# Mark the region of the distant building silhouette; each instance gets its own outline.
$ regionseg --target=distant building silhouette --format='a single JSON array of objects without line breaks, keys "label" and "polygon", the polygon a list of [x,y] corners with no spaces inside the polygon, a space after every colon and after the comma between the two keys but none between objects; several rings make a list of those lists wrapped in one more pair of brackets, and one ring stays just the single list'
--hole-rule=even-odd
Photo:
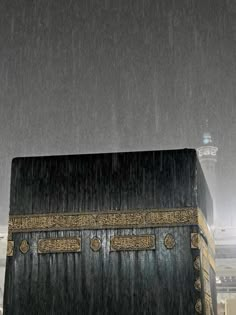
[{"label": "distant building silhouette", "polygon": [[216,169],[217,155],[218,147],[214,146],[211,134],[208,132],[204,132],[203,135],[202,142],[202,146],[200,146],[197,150],[199,159],[209,187],[212,196],[214,209],[213,214],[213,221],[215,226],[216,218]]}]

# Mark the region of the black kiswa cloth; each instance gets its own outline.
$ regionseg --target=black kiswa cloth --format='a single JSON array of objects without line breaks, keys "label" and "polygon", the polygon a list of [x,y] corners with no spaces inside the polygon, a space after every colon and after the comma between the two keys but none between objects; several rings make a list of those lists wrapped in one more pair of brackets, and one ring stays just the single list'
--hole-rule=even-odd
[{"label": "black kiswa cloth", "polygon": [[138,314],[189,315],[200,311],[206,315],[209,307],[216,307],[214,275],[214,250],[208,225],[212,223],[212,201],[195,150],[183,150],[135,152],[16,158],[12,163],[8,254],[6,272],[4,303],[4,315],[79,314],[117,314],[121,315]]}]

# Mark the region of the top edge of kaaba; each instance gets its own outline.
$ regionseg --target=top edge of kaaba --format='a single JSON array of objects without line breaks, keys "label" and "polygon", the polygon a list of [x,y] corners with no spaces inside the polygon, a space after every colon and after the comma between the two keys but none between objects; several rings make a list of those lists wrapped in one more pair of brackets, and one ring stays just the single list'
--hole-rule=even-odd
[{"label": "top edge of kaaba", "polygon": [[28,157],[22,157],[14,158],[12,162],[10,207],[10,215],[70,212],[146,209],[164,209],[194,207],[200,207],[209,223],[212,211],[212,200],[195,149],[178,149],[179,150],[144,151],[99,153]]},{"label": "top edge of kaaba", "polygon": [[65,157],[74,158],[90,156],[111,156],[120,155],[135,154],[156,153],[160,154],[164,154],[168,152],[188,152],[188,154],[192,154],[196,156],[197,156],[197,152],[195,148],[178,148],[180,149],[175,149],[155,150],[140,150],[122,151],[102,152],[85,152],[79,153],[61,154],[45,155],[19,156],[15,157],[12,159],[12,163],[14,163],[20,160],[25,159],[23,160],[30,159],[53,159],[51,158],[58,159],[64,159]]}]

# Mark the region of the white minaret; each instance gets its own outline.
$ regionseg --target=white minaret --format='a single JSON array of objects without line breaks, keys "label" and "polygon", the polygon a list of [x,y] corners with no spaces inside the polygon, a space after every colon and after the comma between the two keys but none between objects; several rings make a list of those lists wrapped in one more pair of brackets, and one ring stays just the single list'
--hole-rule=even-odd
[{"label": "white minaret", "polygon": [[4,281],[5,275],[5,267],[6,259],[7,241],[7,226],[1,226],[0,224],[0,314],[2,314],[3,300]]},{"label": "white minaret", "polygon": [[203,140],[202,138],[203,145],[197,149],[198,156],[205,176],[208,184],[213,201],[213,220],[215,226],[216,218],[216,207],[215,203],[216,199],[216,169],[217,155],[218,147],[214,146],[213,143],[211,135],[208,131],[203,134]]}]

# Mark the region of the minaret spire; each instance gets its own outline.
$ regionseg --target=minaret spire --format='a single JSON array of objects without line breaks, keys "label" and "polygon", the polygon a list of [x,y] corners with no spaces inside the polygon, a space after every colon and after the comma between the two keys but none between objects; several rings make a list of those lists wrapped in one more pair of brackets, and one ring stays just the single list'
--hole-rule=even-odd
[{"label": "minaret spire", "polygon": [[197,149],[198,156],[209,187],[212,196],[213,202],[213,222],[215,226],[216,218],[216,201],[215,203],[216,197],[216,169],[217,155],[218,147],[214,146],[213,140],[210,131],[209,133],[209,128],[208,119],[206,119],[205,131],[203,133],[202,141],[202,145],[198,148]]}]

